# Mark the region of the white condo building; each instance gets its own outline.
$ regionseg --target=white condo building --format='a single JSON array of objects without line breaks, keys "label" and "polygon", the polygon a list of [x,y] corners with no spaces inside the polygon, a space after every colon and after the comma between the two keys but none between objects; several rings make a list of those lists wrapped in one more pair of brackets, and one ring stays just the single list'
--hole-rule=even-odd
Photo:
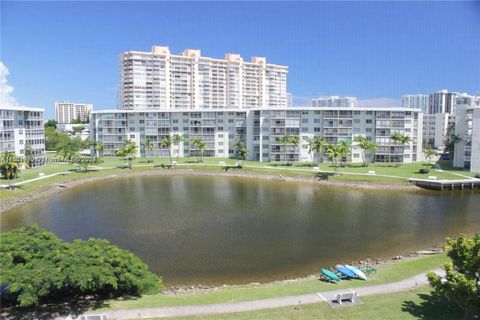
[{"label": "white condo building", "polygon": [[90,114],[93,109],[93,105],[91,104],[75,103],[67,101],[63,101],[61,102],[55,102],[55,120],[60,124],[70,124],[73,120],[77,120],[81,122],[88,122]]},{"label": "white condo building", "polygon": [[34,166],[43,164],[45,160],[45,146],[44,123],[44,109],[38,108],[16,107],[0,107],[0,153],[7,151],[14,152],[17,156],[29,158],[31,161],[30,165]]},{"label": "white condo building", "polygon": [[427,114],[431,114],[442,113],[455,114],[455,100],[458,93],[452,92],[448,92],[448,90],[444,89],[437,92],[429,94],[428,104],[429,103]]},{"label": "white condo building", "polygon": [[[104,144],[104,156],[114,156],[117,150],[121,149],[125,141],[132,140],[140,147],[143,141],[148,140],[152,143],[153,149],[147,156],[167,156],[169,152],[160,142],[163,138],[177,134],[182,136],[184,141],[172,148],[172,154],[182,156],[197,156],[198,152],[188,143],[194,138],[199,138],[206,142],[207,146],[204,156],[225,157],[234,156],[233,144],[238,139],[245,141],[249,152],[249,159],[260,161],[285,161],[285,158],[295,161],[312,161],[312,155],[308,153],[308,139],[316,135],[323,136],[329,144],[343,141],[352,142],[355,135],[364,135],[379,146],[375,154],[366,154],[367,161],[386,162],[401,162],[408,163],[422,160],[422,112],[418,109],[394,107],[388,108],[318,108],[308,107],[306,108],[257,108],[245,110],[224,108],[216,110],[205,109],[189,110],[106,110],[92,112],[91,131],[91,138]],[[287,146],[287,151],[277,139],[286,135],[294,135],[299,137],[300,143],[299,147]],[[396,132],[410,136],[411,140],[405,147],[398,145],[390,139],[390,135]],[[362,162],[361,152],[353,142],[351,161]],[[139,147],[138,156],[145,156]]]},{"label": "white condo building", "polygon": [[356,107],[358,106],[358,99],[355,97],[349,97],[329,96],[324,96],[326,97],[321,97],[314,99],[312,99],[311,104],[312,107],[329,108],[338,108],[343,107],[347,108]]},{"label": "white condo building", "polygon": [[455,134],[460,137],[460,141],[455,145],[454,158],[454,167],[462,167],[478,174],[480,174],[480,96],[468,96],[464,95],[457,100],[455,123]]},{"label": "white condo building", "polygon": [[129,51],[122,54],[120,58],[120,72],[119,109],[131,110],[200,109],[236,109],[266,107],[286,108],[288,103],[286,80],[288,70],[286,66],[270,64],[262,57],[253,57],[251,61],[246,61],[238,54],[228,54],[222,59],[201,56],[201,50],[186,49],[180,54],[172,54],[167,46],[153,46],[150,52]]},{"label": "white condo building", "polygon": [[407,108],[416,108],[421,109],[424,114],[426,114],[428,110],[429,104],[429,95],[419,94],[411,95],[413,94],[409,94],[407,95],[403,95],[402,97],[401,106]]},{"label": "white condo building", "polygon": [[435,114],[424,114],[423,119],[423,137],[424,145],[427,146],[438,149],[444,149],[444,141],[446,137],[447,132],[450,125],[455,123],[455,116],[447,113],[437,113]]}]

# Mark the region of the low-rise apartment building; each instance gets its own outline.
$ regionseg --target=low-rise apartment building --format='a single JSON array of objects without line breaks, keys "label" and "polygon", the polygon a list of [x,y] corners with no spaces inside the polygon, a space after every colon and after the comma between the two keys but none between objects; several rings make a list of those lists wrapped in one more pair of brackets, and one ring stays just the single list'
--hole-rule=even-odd
[{"label": "low-rise apartment building", "polygon": [[[133,140],[139,147],[145,139],[151,142],[154,149],[147,154],[151,156],[167,156],[170,151],[160,144],[163,138],[177,134],[183,136],[183,142],[173,147],[172,154],[183,156],[196,156],[199,152],[189,143],[195,138],[201,138],[208,146],[203,155],[215,157],[228,157],[234,156],[233,144],[238,140],[245,140],[249,153],[249,159],[260,161],[312,161],[313,155],[308,153],[308,140],[315,136],[323,136],[328,144],[332,144],[344,141],[352,143],[352,150],[351,161],[362,162],[361,151],[352,142],[356,135],[364,135],[379,146],[374,155],[366,155],[367,161],[386,162],[401,162],[408,163],[422,160],[422,114],[419,109],[401,108],[316,108],[260,108],[233,111],[228,109],[210,110],[143,110],[112,110],[96,111],[92,113],[91,130],[91,139],[104,143],[104,156],[113,156],[123,145],[126,140]],[[277,139],[286,135],[298,136],[300,142],[298,146],[287,145],[287,150]],[[411,137],[410,142],[404,146],[399,145],[390,139],[391,133],[401,133]],[[138,148],[138,157],[147,153]]]},{"label": "low-rise apartment building", "polygon": [[20,157],[24,157],[30,160],[32,166],[44,164],[45,160],[45,146],[44,123],[44,109],[38,108],[16,107],[0,107],[0,152],[2,153],[6,151],[13,152]]}]

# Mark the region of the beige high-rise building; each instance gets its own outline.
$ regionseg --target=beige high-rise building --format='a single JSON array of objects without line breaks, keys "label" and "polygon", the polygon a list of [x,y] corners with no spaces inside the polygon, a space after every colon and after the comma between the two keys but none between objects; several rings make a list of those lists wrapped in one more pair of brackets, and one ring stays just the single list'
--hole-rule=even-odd
[{"label": "beige high-rise building", "polygon": [[265,58],[254,56],[250,62],[244,61],[240,54],[226,54],[224,59],[219,59],[201,56],[201,50],[186,49],[180,54],[171,54],[168,47],[154,46],[150,52],[127,51],[120,56],[120,84],[118,105],[120,109],[135,110],[184,109],[231,109],[269,107],[287,107],[286,79],[288,70],[287,66],[268,64]]}]

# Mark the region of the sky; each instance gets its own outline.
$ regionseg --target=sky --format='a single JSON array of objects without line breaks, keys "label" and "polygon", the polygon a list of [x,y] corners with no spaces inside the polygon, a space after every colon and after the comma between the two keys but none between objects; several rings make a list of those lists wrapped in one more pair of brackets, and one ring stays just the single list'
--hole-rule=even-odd
[{"label": "sky", "polygon": [[221,58],[227,53],[239,53],[247,61],[253,56],[265,56],[268,62],[288,66],[287,89],[294,96],[294,105],[308,105],[311,98],[327,95],[357,96],[362,104],[398,106],[402,94],[429,93],[444,89],[475,94],[480,92],[480,1],[462,2],[271,2],[88,2],[18,2],[1,0],[0,5],[0,66],[1,104],[10,103],[46,109],[46,118],[53,118],[54,101],[68,100],[81,103],[93,103],[95,109],[116,109],[119,77],[119,54],[127,50],[150,51],[153,45],[168,45],[172,53],[179,53],[186,48],[201,49],[202,55]]}]

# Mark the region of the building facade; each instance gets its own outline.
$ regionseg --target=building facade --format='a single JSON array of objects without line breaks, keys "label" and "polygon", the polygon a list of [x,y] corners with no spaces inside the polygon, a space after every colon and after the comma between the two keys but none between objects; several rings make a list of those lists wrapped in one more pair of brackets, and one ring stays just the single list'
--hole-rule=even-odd
[{"label": "building facade", "polygon": [[286,88],[287,74],[288,68],[282,65],[268,64],[265,58],[254,56],[250,62],[245,61],[239,54],[226,54],[224,59],[219,59],[201,56],[201,50],[186,49],[180,54],[171,54],[168,47],[154,46],[150,52],[127,51],[120,56],[120,85],[118,105],[119,109],[130,110],[159,110],[172,109],[176,110],[193,109],[234,109],[253,108],[263,106],[285,108],[288,102]]},{"label": "building facade", "polygon": [[429,95],[428,104],[429,102],[428,112],[426,113],[431,114],[442,113],[455,114],[455,103],[458,93],[452,92],[448,92],[448,90],[444,89]]},{"label": "building facade", "polygon": [[[323,136],[328,144],[332,144],[344,141],[351,143],[356,135],[364,135],[379,146],[374,155],[366,155],[367,161],[386,162],[401,162],[408,163],[422,160],[422,113],[419,109],[397,108],[310,108],[259,108],[244,110],[221,109],[213,111],[208,109],[190,110],[109,110],[92,112],[91,130],[91,139],[104,143],[104,156],[114,156],[127,139],[133,141],[140,147],[143,141],[148,140],[152,143],[154,149],[147,154],[139,148],[137,156],[168,156],[170,152],[181,157],[198,156],[198,151],[189,144],[195,138],[201,138],[208,145],[203,155],[215,157],[234,157],[233,143],[238,140],[244,140],[249,151],[249,159],[259,161],[284,161],[288,160],[304,162],[313,160],[313,155],[308,153],[308,140],[315,136]],[[175,135],[183,136],[183,141],[169,150],[161,145],[162,138]],[[410,136],[411,140],[405,147],[398,145],[390,139],[390,135],[396,132]],[[284,135],[298,136],[300,142],[298,146],[289,145],[285,146],[277,140]],[[351,161],[362,162],[361,152],[353,142]]]},{"label": "building facade", "polygon": [[424,114],[423,121],[423,136],[424,146],[428,146],[437,149],[444,150],[444,142],[450,125],[455,123],[455,118],[453,115],[446,113],[438,113],[434,114]]},{"label": "building facade", "polygon": [[458,101],[456,108],[455,123],[455,133],[461,140],[455,145],[454,154],[454,167],[462,167],[475,173],[480,174],[480,96],[470,96]]},{"label": "building facade", "polygon": [[61,102],[55,102],[55,120],[60,124],[69,124],[75,120],[82,122],[88,122],[90,114],[93,109],[93,105],[89,104],[75,103],[67,101]]},{"label": "building facade", "polygon": [[44,122],[44,109],[37,108],[17,107],[0,107],[0,152],[2,153],[6,151],[13,152],[20,157],[24,157],[30,161],[31,166],[44,164],[45,160],[45,145]]},{"label": "building facade", "polygon": [[429,103],[429,95],[419,94],[411,95],[413,94],[409,94],[407,95],[403,95],[402,97],[401,106],[407,108],[416,108],[421,109],[424,114],[428,113]]},{"label": "building facade", "polygon": [[357,107],[358,105],[358,99],[355,97],[349,97],[329,96],[325,96],[327,97],[322,97],[314,99],[312,99],[311,104],[312,107],[329,108],[346,108]]}]

